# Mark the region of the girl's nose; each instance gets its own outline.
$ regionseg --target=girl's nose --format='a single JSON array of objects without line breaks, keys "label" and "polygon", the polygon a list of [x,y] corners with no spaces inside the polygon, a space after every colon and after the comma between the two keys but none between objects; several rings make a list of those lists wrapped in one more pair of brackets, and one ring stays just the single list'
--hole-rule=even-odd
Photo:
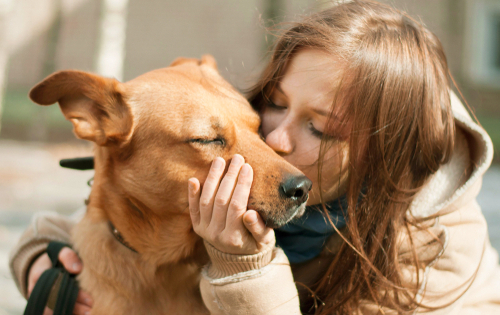
[{"label": "girl's nose", "polygon": [[289,130],[284,125],[280,125],[275,129],[268,134],[265,139],[266,140],[266,144],[270,146],[274,151],[281,155],[287,155],[293,152],[294,147],[291,138]]}]

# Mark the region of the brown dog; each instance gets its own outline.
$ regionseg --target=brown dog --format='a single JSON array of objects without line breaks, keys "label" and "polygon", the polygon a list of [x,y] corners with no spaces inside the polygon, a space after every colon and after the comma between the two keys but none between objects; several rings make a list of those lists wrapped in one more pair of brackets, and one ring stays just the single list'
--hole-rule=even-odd
[{"label": "brown dog", "polygon": [[95,176],[86,215],[73,231],[73,243],[84,263],[84,270],[78,278],[81,288],[91,293],[94,299],[92,314],[207,314],[199,290],[200,269],[208,259],[201,239],[193,232],[188,207],[187,179],[194,177],[205,180],[214,157],[221,156],[227,160],[237,152],[254,168],[254,179],[248,206],[259,212],[269,227],[282,226],[304,208],[311,182],[264,143],[258,134],[260,120],[247,101],[218,74],[215,61],[211,56],[204,56],[202,60],[179,58],[170,67],[152,71],[126,83],[79,71],[62,71],[49,76],[30,91],[30,98],[38,104],[49,105],[58,102],[65,117],[72,122],[77,137],[95,142]]}]

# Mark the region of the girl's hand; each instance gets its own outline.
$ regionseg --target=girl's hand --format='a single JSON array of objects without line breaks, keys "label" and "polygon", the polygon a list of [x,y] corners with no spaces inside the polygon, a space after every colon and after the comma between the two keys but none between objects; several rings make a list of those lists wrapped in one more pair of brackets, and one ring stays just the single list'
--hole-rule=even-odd
[{"label": "girl's hand", "polygon": [[254,210],[247,210],[248,199],[253,178],[253,170],[244,160],[241,155],[235,154],[226,174],[221,182],[222,175],[225,169],[225,160],[219,157],[213,161],[212,166],[205,182],[202,193],[198,179],[194,178],[189,179],[189,208],[194,231],[214,247],[220,251],[231,254],[247,255],[259,253],[268,245],[274,244],[275,240],[274,231],[270,228],[266,227],[260,215]]},{"label": "girl's hand", "polygon": [[[28,297],[34,288],[37,281],[44,272],[53,266],[47,253],[45,253],[36,259],[29,270],[28,277]],[[74,251],[68,247],[64,247],[60,252],[58,256],[59,260],[67,271],[73,274],[79,274],[82,269],[82,262]],[[89,314],[91,310],[93,302],[90,294],[80,290],[78,294],[77,299],[73,313],[75,315],[80,315]],[[53,311],[46,307],[43,315],[52,315]]]}]

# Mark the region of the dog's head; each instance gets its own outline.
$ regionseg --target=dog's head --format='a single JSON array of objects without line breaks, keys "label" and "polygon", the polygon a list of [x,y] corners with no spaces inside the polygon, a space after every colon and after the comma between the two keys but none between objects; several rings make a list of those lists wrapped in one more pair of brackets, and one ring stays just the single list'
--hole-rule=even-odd
[{"label": "dog's head", "polygon": [[[203,185],[213,159],[219,155],[228,161],[235,153],[241,154],[254,170],[254,178],[248,207],[259,212],[268,226],[275,228],[284,224],[304,209],[311,183],[302,173],[288,163],[267,146],[258,134],[260,119],[245,98],[219,75],[215,61],[211,56],[204,56],[202,60],[181,58],[173,62],[170,67],[149,72],[125,83],[79,71],[62,71],[49,76],[30,91],[30,99],[41,105],[49,105],[58,102],[65,118],[72,122],[76,137],[96,142],[94,186],[91,195],[91,205],[104,209],[108,217],[127,238],[127,233],[146,234],[150,237],[162,237],[165,226],[180,218],[189,223],[187,180],[192,177],[197,177]],[[146,244],[137,244],[129,238],[129,242],[139,248],[143,248]]]}]

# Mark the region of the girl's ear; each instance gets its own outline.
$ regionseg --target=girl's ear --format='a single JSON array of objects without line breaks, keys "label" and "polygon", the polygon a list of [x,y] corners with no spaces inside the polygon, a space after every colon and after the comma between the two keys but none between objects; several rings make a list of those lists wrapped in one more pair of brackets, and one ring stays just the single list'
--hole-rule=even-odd
[{"label": "girl's ear", "polygon": [[75,135],[79,138],[93,141],[102,146],[120,143],[128,139],[132,131],[133,119],[130,107],[124,101],[124,85],[116,80],[84,72],[71,70],[57,72],[49,76],[32,88],[29,94],[31,100],[40,105],[49,105],[58,102],[61,110],[66,119],[72,122]]}]

